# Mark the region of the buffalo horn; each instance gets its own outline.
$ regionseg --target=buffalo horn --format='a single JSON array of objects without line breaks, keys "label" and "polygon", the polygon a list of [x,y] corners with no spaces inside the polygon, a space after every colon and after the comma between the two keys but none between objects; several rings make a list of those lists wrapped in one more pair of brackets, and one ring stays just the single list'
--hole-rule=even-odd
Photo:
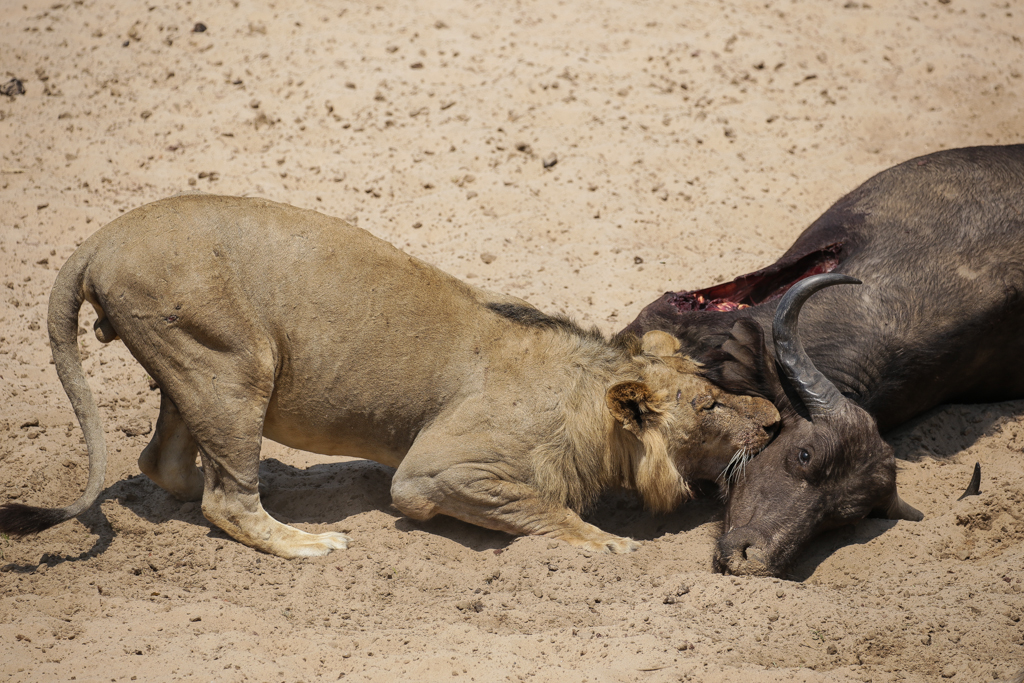
[{"label": "buffalo horn", "polygon": [[924,516],[921,512],[907,503],[906,503],[894,489],[890,503],[886,511],[886,517],[895,520],[921,521]]},{"label": "buffalo horn", "polygon": [[981,474],[980,463],[976,463],[974,469],[971,481],[965,491],[958,499],[958,501],[970,496],[980,494],[980,484]]},{"label": "buffalo horn", "polygon": [[774,345],[776,357],[786,377],[792,384],[813,418],[833,413],[845,399],[838,390],[813,364],[804,349],[797,332],[797,323],[800,310],[807,299],[821,288],[839,284],[861,284],[860,280],[851,276],[834,273],[813,275],[797,282],[784,295],[777,309],[773,324]]}]

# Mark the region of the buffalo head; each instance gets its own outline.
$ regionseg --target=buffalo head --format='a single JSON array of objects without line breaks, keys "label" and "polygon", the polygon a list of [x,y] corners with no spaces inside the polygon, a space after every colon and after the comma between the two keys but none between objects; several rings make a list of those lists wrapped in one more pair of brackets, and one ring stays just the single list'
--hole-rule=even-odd
[{"label": "buffalo head", "polygon": [[728,497],[724,534],[719,540],[714,562],[717,571],[740,575],[780,575],[810,538],[824,530],[855,522],[869,515],[917,521],[924,516],[901,499],[896,488],[896,464],[893,450],[881,437],[874,418],[843,394],[812,364],[797,335],[797,320],[801,306],[815,291],[831,285],[861,283],[853,277],[833,273],[807,277],[791,287],[778,306],[773,325],[775,364],[767,351],[761,326],[751,319],[741,319],[733,325],[728,341],[707,356],[708,377],[728,391],[759,395],[774,401],[782,416],[782,430],[772,443],[750,460],[733,463],[724,475]]}]

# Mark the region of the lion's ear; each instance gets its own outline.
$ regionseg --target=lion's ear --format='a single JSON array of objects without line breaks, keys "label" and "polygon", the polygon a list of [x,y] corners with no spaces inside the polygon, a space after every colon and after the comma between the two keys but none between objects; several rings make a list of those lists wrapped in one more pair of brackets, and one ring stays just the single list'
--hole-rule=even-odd
[{"label": "lion's ear", "polygon": [[662,411],[661,402],[647,384],[637,381],[624,381],[616,384],[609,389],[606,395],[606,402],[613,417],[622,424],[625,429],[639,436],[652,420],[657,419]]},{"label": "lion's ear", "polygon": [[642,341],[642,347],[644,352],[657,356],[666,357],[674,355],[681,347],[681,343],[675,336],[660,330],[652,330],[644,334]]}]

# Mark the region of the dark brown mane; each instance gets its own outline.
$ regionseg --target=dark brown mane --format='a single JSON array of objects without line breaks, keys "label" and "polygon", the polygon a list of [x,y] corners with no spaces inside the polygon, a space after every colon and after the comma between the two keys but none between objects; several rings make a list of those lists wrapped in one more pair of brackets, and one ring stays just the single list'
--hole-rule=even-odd
[{"label": "dark brown mane", "polygon": [[501,316],[515,322],[528,327],[536,327],[544,329],[559,330],[573,336],[604,342],[608,342],[603,334],[595,327],[586,330],[567,316],[552,316],[530,306],[510,303],[487,303],[486,307]]}]

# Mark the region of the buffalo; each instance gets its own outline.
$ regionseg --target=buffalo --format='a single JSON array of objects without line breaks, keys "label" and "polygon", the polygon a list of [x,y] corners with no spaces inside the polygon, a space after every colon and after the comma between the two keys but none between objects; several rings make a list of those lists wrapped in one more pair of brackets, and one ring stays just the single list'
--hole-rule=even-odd
[{"label": "buffalo", "polygon": [[768,398],[779,408],[783,427],[768,447],[754,457],[738,457],[723,474],[726,514],[713,562],[717,571],[739,575],[782,575],[809,539],[823,530],[855,522],[869,515],[916,521],[924,515],[902,500],[897,491],[895,453],[880,435],[944,402],[992,402],[1024,397],[1024,144],[947,150],[916,158],[881,172],[838,201],[806,229],[778,261],[768,267],[707,289],[667,293],[646,307],[623,332],[638,334],[658,328],[676,335],[684,351],[705,361],[704,375],[726,391]]}]

